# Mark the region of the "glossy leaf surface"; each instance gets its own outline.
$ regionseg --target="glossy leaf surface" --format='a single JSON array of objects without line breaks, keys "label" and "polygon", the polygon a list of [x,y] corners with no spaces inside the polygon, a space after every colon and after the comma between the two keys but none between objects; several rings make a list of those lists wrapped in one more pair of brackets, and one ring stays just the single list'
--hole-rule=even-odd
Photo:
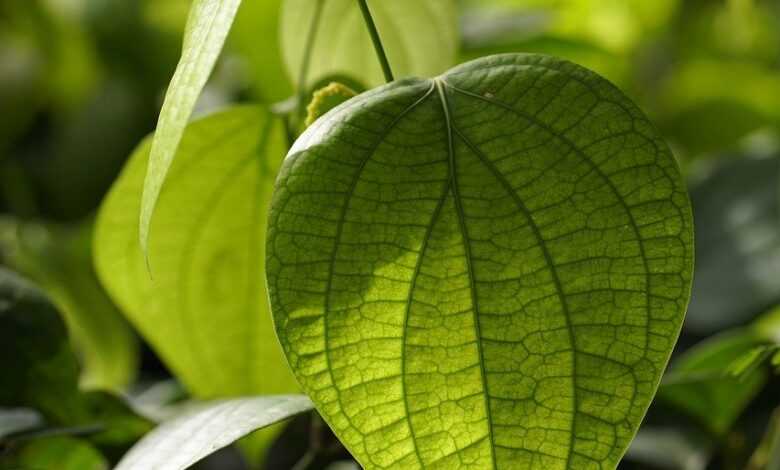
[{"label": "glossy leaf surface", "polygon": [[204,457],[254,431],[286,419],[312,409],[313,405],[307,397],[300,395],[287,395],[237,399],[204,403],[164,423],[144,438],[125,455],[115,470],[132,470],[144,468],[160,470],[183,470]]},{"label": "glossy leaf surface", "polygon": [[692,265],[692,224],[689,202],[674,159],[645,116],[613,86],[587,69],[551,57],[509,54],[485,58],[460,66],[434,80],[402,80],[354,98],[315,122],[293,146],[281,169],[271,210],[267,254],[268,283],[277,331],[291,366],[323,416],[365,468],[519,468],[564,469],[613,468],[623,455],[653,396],[679,332],[689,296]]}]

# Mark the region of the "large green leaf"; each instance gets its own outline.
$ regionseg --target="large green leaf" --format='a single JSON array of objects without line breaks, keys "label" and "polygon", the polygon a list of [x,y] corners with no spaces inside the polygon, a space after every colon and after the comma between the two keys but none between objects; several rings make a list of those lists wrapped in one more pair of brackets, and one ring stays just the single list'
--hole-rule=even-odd
[{"label": "large green leaf", "polygon": [[[442,72],[454,64],[458,43],[457,9],[454,0],[400,0],[386,1],[369,0],[368,3],[396,78],[415,75],[422,76],[434,75]],[[357,2],[353,0],[315,0],[324,2],[311,55],[307,86],[328,75],[346,74],[373,86],[384,83],[384,77]],[[281,29],[283,56],[289,73],[297,86],[300,82],[300,74],[306,50],[307,31],[312,23],[316,9],[314,0],[285,0],[282,8]]]},{"label": "large green leaf", "polygon": [[183,470],[208,455],[230,444],[249,433],[310,410],[313,406],[310,400],[302,395],[283,395],[218,401],[199,404],[164,423],[143,439],[125,455],[115,470],[156,469],[154,470]]},{"label": "large green leaf", "polygon": [[270,217],[267,254],[268,284],[278,335],[298,379],[336,433],[366,468],[612,468],[618,463],[646,411],[678,335],[689,295],[692,266],[692,224],[689,202],[674,158],[640,110],[607,81],[577,65],[545,56],[509,54],[485,58],[460,66],[433,80],[402,80],[352,99],[313,124],[290,150],[278,179]]},{"label": "large green leaf", "polygon": [[44,288],[63,314],[76,352],[79,356],[82,370],[79,384],[84,388],[120,391],[132,381],[136,372],[139,352],[136,335],[100,286],[94,272],[92,253],[92,221],[75,226],[60,226],[8,221],[0,226],[0,235],[3,243],[0,249],[6,249],[10,263]]},{"label": "large green leaf", "polygon": [[286,148],[283,123],[261,108],[239,107],[194,122],[186,130],[166,188],[161,194],[153,226],[155,233],[148,248],[154,264],[153,278],[149,276],[136,237],[136,221],[141,209],[138,198],[150,149],[149,139],[139,146],[105,201],[98,218],[95,241],[97,272],[109,293],[162,358],[192,393],[201,398],[296,391],[297,387],[274,337],[263,279],[265,221],[276,172]]},{"label": "large green leaf", "polygon": [[149,158],[149,163],[143,188],[142,207],[138,220],[140,244],[148,257],[148,240],[152,217],[162,187],[180,143],[182,135],[200,94],[208,79],[219,55],[240,4],[242,0],[194,0],[189,15],[183,42],[182,55],[167,92],[161,111]]}]

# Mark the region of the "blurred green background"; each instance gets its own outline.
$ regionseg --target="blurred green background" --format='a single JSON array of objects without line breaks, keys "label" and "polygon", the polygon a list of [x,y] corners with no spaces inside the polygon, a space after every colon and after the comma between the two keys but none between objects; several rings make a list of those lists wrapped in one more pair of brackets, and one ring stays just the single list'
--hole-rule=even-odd
[{"label": "blurred green background", "polygon": [[[671,372],[622,468],[711,469],[780,468],[780,437],[780,381],[774,371],[766,337],[778,334],[771,317],[762,316],[780,304],[780,0],[461,0],[459,62],[497,52],[542,52],[572,60],[604,75],[632,97],[656,124],[672,148],[689,183],[696,225],[696,268],[693,297]],[[189,4],[188,0],[0,0],[0,263],[36,282],[61,312],[81,369],[78,386],[83,390],[108,390],[131,395],[139,390],[157,392],[175,381],[158,357],[131,328],[97,281],[92,264],[91,233],[95,212],[136,144],[154,129],[164,93],[177,62]],[[232,103],[260,102],[272,105],[292,95],[294,87],[283,68],[277,44],[279,0],[244,0],[225,50],[196,110],[199,116]],[[290,423],[263,458],[264,469],[288,468],[306,449],[311,436],[307,416]],[[205,461],[203,468],[245,468],[248,459],[232,448]],[[96,445],[111,463],[131,442],[123,442],[112,455],[103,442]],[[348,457],[343,451],[323,458],[319,468]],[[744,339],[760,329],[771,332],[761,340]],[[0,453],[14,450],[3,438],[0,433]],[[705,373],[706,379],[693,380],[686,370]],[[732,374],[713,373],[727,366],[738,369]],[[51,442],[55,450],[68,442]]]}]

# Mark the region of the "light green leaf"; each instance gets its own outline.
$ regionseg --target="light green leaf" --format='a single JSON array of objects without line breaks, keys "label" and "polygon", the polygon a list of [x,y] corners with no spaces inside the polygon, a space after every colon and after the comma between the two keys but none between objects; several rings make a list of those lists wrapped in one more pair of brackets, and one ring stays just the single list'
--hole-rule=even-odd
[{"label": "light green leaf", "polygon": [[[454,64],[458,45],[458,33],[457,10],[454,0],[399,0],[387,1],[369,0],[368,3],[396,78],[411,76],[428,76],[440,73]],[[384,77],[357,2],[353,0],[325,0],[313,47],[306,84],[309,85],[328,75],[345,74],[372,86],[384,83]],[[287,69],[295,84],[299,86],[302,64],[305,56],[307,33],[315,14],[314,0],[285,0],[282,8],[281,23],[282,50]]]},{"label": "light green leaf", "polygon": [[256,430],[305,412],[313,408],[311,401],[303,395],[285,395],[227,400],[204,403],[164,423],[144,438],[125,455],[115,470],[153,469],[158,470],[178,470],[185,469],[199,460]]},{"label": "light green leaf", "polygon": [[435,80],[404,80],[355,97],[316,122],[296,142],[282,166],[272,205],[266,260],[269,289],[277,331],[292,368],[326,420],[365,468],[615,468],[648,408],[676,340],[688,300],[692,268],[692,224],[689,201],[674,158],[640,110],[606,80],[574,64],[545,56],[509,54],[484,58],[455,68]]},{"label": "light green leaf", "polygon": [[143,188],[142,205],[139,221],[139,230],[140,242],[144,254],[148,256],[148,241],[152,217],[162,186],[178,148],[187,122],[216,62],[231,26],[241,0],[193,0],[184,36],[181,58],[170,84],[162,107],[149,158],[149,163]]},{"label": "light green leaf", "polygon": [[285,74],[285,67],[281,56],[280,45],[279,22],[282,0],[243,0],[230,36],[229,45],[245,59],[251,87],[256,97],[264,103],[272,103],[283,100],[291,95],[293,89]]},{"label": "light green leaf", "polygon": [[94,273],[92,254],[92,223],[88,222],[75,226],[60,226],[8,221],[0,226],[0,231],[10,264],[43,287],[63,314],[76,352],[79,357],[82,369],[80,383],[81,388],[120,391],[132,381],[137,370],[138,352],[137,338],[129,325],[104,292]]},{"label": "light green leaf", "polygon": [[286,148],[283,123],[260,107],[237,107],[194,122],[186,130],[166,188],[161,194],[153,227],[156,234],[151,240],[148,251],[154,260],[154,278],[150,279],[134,232],[140,208],[138,200],[150,146],[149,138],[136,150],[102,206],[96,227],[95,248],[98,275],[112,297],[190,392],[200,398],[291,392],[298,390],[274,336],[263,279],[264,240],[266,216],[276,173]]}]

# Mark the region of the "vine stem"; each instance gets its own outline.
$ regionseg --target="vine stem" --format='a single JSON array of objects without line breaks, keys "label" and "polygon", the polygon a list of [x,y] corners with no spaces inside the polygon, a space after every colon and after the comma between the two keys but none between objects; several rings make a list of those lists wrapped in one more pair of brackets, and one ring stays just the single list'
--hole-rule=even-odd
[{"label": "vine stem", "polygon": [[367,4],[366,0],[357,0],[360,7],[370,35],[378,58],[382,68],[386,82],[389,83],[395,80],[377,29]]}]

